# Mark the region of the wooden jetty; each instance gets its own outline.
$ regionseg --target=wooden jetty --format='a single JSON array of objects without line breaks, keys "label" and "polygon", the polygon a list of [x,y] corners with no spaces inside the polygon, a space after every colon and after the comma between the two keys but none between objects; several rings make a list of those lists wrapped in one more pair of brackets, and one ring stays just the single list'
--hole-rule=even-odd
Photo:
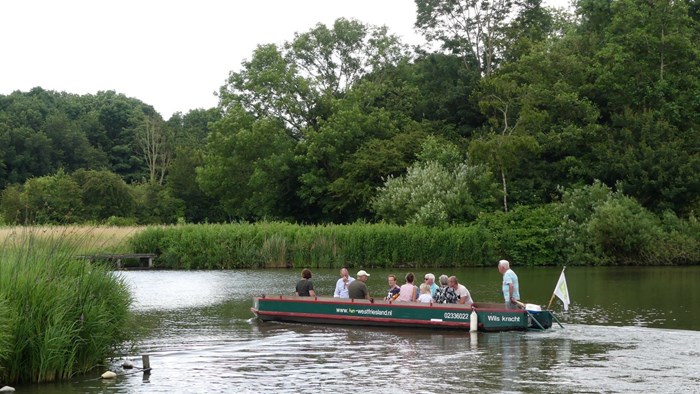
[{"label": "wooden jetty", "polygon": [[138,260],[139,264],[137,268],[153,268],[153,262],[157,255],[153,253],[121,253],[109,254],[105,254],[83,255],[78,257],[87,259],[91,261],[104,260],[115,263],[117,269],[124,268],[122,260]]}]

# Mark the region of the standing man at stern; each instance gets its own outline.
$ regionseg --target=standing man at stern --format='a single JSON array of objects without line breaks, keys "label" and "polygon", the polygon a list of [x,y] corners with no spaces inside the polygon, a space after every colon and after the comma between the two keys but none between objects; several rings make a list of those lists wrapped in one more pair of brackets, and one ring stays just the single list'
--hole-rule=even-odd
[{"label": "standing man at stern", "polygon": [[502,288],[506,309],[517,309],[517,305],[516,301],[520,299],[518,278],[514,271],[510,269],[508,260],[500,260],[498,264],[498,270],[503,276]]}]

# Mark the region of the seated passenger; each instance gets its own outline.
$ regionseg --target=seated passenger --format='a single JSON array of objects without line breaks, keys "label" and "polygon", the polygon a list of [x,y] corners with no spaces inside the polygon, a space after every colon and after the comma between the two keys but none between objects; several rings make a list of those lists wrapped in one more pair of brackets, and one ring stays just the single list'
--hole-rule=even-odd
[{"label": "seated passenger", "polygon": [[431,294],[432,297],[435,298],[437,290],[438,290],[440,286],[436,283],[435,282],[435,275],[431,273],[427,273],[424,277],[424,281],[430,286]]},{"label": "seated passenger", "polygon": [[310,296],[315,297],[316,295],[313,287],[313,283],[311,280],[312,275],[310,269],[304,269],[302,272],[302,279],[299,280],[296,285],[296,296]]},{"label": "seated passenger", "polygon": [[359,270],[357,274],[357,279],[348,285],[348,289],[349,297],[352,299],[370,299],[370,297],[366,283],[370,275],[370,274],[363,270]]},{"label": "seated passenger", "polygon": [[456,303],[459,301],[459,297],[452,287],[448,287],[448,277],[445,275],[441,275],[439,279],[440,284],[440,288],[436,291],[435,302],[438,303]]},{"label": "seated passenger", "polygon": [[398,297],[400,292],[400,288],[396,283],[397,279],[395,275],[392,274],[388,276],[388,281],[389,287],[387,297],[386,295],[385,300],[390,300],[388,301],[394,300]]},{"label": "seated passenger", "polygon": [[431,295],[431,290],[430,286],[426,283],[424,283],[420,285],[420,295],[418,299],[419,302],[424,303],[429,303],[433,302],[433,299]]},{"label": "seated passenger", "polygon": [[417,287],[413,284],[415,277],[413,273],[408,273],[405,278],[406,283],[401,286],[399,296],[397,299],[399,301],[410,301],[408,302],[416,301],[418,295],[417,292]]},{"label": "seated passenger", "polygon": [[466,304],[470,307],[473,303],[473,299],[471,297],[470,293],[467,288],[463,285],[459,284],[456,276],[451,276],[448,280],[449,286],[454,289],[459,297],[459,304]]}]

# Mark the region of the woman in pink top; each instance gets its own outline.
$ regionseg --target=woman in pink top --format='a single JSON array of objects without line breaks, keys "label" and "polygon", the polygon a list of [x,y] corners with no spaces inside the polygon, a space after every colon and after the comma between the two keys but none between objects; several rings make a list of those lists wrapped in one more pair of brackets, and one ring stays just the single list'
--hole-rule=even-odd
[{"label": "woman in pink top", "polygon": [[408,273],[405,278],[406,282],[405,284],[401,286],[399,296],[397,299],[399,301],[409,301],[409,302],[417,300],[417,287],[413,283],[415,277],[413,273]]}]

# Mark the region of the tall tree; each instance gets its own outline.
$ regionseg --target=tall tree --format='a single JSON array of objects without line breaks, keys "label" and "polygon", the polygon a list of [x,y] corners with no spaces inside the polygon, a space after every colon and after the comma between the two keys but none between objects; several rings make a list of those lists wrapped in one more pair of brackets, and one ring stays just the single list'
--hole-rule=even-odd
[{"label": "tall tree", "polygon": [[293,159],[294,140],[286,133],[281,120],[269,118],[257,119],[240,108],[235,111],[230,110],[222,120],[214,124],[204,156],[204,163],[197,173],[197,181],[204,192],[217,199],[230,219],[288,219],[295,204],[294,191],[295,177]]},{"label": "tall tree", "polygon": [[162,185],[169,165],[173,156],[173,137],[169,128],[165,126],[159,118],[154,118],[146,117],[138,131],[136,136],[138,145],[148,169],[149,177],[148,179],[151,184],[157,183]]},{"label": "tall tree", "polygon": [[505,24],[512,11],[513,4],[512,0],[415,0],[417,7],[417,17],[415,25],[430,42],[439,41],[444,49],[462,56],[466,67],[470,67],[473,63],[487,77],[495,71],[501,50],[500,45],[504,34]]},{"label": "tall tree", "polygon": [[273,44],[259,46],[254,52],[251,60],[243,62],[241,72],[231,72],[227,84],[220,88],[220,107],[226,112],[239,106],[258,118],[269,117],[283,121],[290,134],[297,139],[302,139],[306,128],[316,127],[318,120],[328,115],[328,100],[339,95],[354,83],[372,71],[404,60],[408,55],[406,48],[395,36],[389,34],[385,28],[373,27],[354,20],[341,19],[335,21],[332,30],[321,23],[307,33],[296,34],[295,39],[279,47]]}]

